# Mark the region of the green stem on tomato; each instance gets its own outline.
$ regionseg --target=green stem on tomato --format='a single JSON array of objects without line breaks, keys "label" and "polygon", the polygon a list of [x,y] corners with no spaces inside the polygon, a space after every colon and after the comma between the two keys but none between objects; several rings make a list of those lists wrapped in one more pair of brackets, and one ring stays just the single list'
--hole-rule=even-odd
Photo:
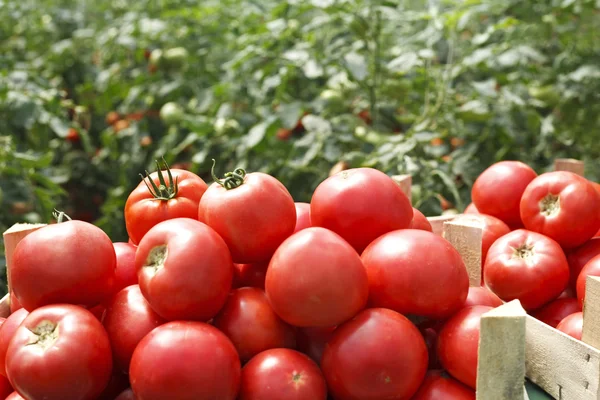
[{"label": "green stem on tomato", "polygon": [[225,188],[226,190],[230,190],[238,187],[242,185],[244,181],[246,175],[246,171],[241,168],[237,168],[231,172],[227,172],[222,180],[217,177],[214,171],[215,166],[216,162],[215,159],[212,159],[213,163],[211,170],[211,174],[214,181],[218,184]]},{"label": "green stem on tomato", "polygon": [[163,176],[163,169],[157,159],[156,161],[159,186],[152,180],[148,171],[145,171],[146,175],[145,178],[141,173],[142,180],[150,192],[156,200],[160,200],[167,201],[176,197],[178,192],[178,178],[173,179],[173,176],[167,163],[163,156],[163,167],[167,171],[168,183]]},{"label": "green stem on tomato", "polygon": [[72,220],[65,212],[54,209],[53,213],[52,214],[55,219],[56,219],[57,223],[60,223],[65,222],[65,218],[67,221],[71,221]]}]

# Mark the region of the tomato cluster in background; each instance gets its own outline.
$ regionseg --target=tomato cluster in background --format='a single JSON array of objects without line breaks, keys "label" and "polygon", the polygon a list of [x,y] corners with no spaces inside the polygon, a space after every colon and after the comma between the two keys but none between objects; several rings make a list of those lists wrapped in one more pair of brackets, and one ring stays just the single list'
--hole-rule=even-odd
[{"label": "tomato cluster in background", "polygon": [[124,210],[129,243],[113,243],[99,227],[56,213],[58,222],[34,231],[19,242],[12,256],[9,278],[12,314],[0,326],[0,394],[11,399],[118,399],[344,400],[413,399],[475,399],[480,316],[507,301],[519,299],[525,309],[537,318],[576,337],[581,335],[581,309],[586,275],[600,275],[600,238],[593,238],[600,228],[600,194],[591,182],[568,171],[537,174],[525,164],[510,161],[494,164],[477,179],[473,188],[474,205],[460,219],[480,222],[482,233],[482,284],[469,287],[469,276],[460,254],[447,240],[433,233],[430,223],[389,176],[372,168],[347,169],[320,182],[309,203],[295,203],[285,186],[271,175],[238,168],[219,179],[213,169],[211,186],[194,173],[157,163],[158,171],[147,175],[130,194]]}]

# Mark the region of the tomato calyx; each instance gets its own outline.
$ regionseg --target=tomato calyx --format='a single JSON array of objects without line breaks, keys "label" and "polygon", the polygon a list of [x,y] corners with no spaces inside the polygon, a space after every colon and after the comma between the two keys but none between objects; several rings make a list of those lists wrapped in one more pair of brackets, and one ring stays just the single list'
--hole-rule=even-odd
[{"label": "tomato calyx", "polygon": [[[171,171],[167,163],[163,157],[163,167],[161,167],[160,162],[156,159],[157,170],[159,182],[159,186],[151,179],[148,171],[145,171],[146,177],[141,174],[142,180],[145,184],[155,200],[167,201],[176,197],[178,192],[178,178],[173,179]],[[166,170],[168,178],[168,182],[164,180],[163,171]]]},{"label": "tomato calyx", "polygon": [[547,194],[540,202],[540,210],[543,215],[547,217],[552,217],[557,215],[560,210],[560,196],[552,194]]},{"label": "tomato calyx", "polygon": [[148,256],[145,261],[144,268],[151,268],[155,274],[159,269],[163,268],[168,255],[168,250],[167,245],[160,245],[152,248],[149,252]]},{"label": "tomato calyx", "polygon": [[28,344],[32,345],[36,345],[40,346],[44,350],[45,350],[52,346],[58,337],[58,325],[46,320],[39,323],[33,330],[29,330],[36,336],[35,340]]},{"label": "tomato calyx", "polygon": [[529,260],[533,257],[534,257],[534,246],[532,245],[524,244],[516,248],[514,248],[513,258],[517,258],[522,259],[527,262]]},{"label": "tomato calyx", "polygon": [[55,219],[56,219],[57,223],[61,223],[66,221],[70,221],[73,219],[72,218],[68,216],[65,212],[54,209],[53,213],[52,214]]},{"label": "tomato calyx", "polygon": [[215,159],[212,159],[213,163],[211,170],[211,174],[214,181],[223,187],[227,190],[235,189],[243,184],[246,175],[246,171],[241,168],[236,168],[233,172],[228,172],[224,175],[224,179],[219,179],[214,172],[215,165],[216,163]]}]

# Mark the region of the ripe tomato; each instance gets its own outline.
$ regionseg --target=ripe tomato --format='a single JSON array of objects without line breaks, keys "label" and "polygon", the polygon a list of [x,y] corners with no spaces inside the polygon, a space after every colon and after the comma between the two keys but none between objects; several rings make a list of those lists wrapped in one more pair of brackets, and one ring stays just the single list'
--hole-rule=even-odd
[{"label": "ripe tomato", "polygon": [[128,388],[117,396],[114,400],[137,400],[137,399],[131,388]]},{"label": "ripe tomato", "polygon": [[437,352],[441,363],[445,370],[449,372],[453,377],[472,388],[475,389],[476,383],[478,352],[478,348],[480,329],[480,320],[482,315],[494,308],[486,306],[473,306],[465,308],[460,311],[447,321],[439,334]]},{"label": "ripe tomato", "polygon": [[15,333],[17,329],[28,315],[30,313],[26,310],[22,308],[11,314],[6,320],[5,320],[0,328],[0,374],[5,377],[7,376],[5,367],[6,361],[6,356],[9,344]]},{"label": "ripe tomato", "polygon": [[483,172],[476,180],[472,188],[472,199],[479,213],[491,215],[500,219],[508,225],[512,227],[521,225],[520,208],[520,204],[521,198],[527,186],[537,175],[534,170],[522,162],[514,161],[502,161],[492,165]]},{"label": "ripe tomato", "polygon": [[116,397],[129,386],[129,380],[127,376],[117,369],[113,369],[113,373],[108,384],[104,389],[97,400],[115,400],[115,396]]},{"label": "ripe tomato", "polygon": [[462,308],[478,305],[489,306],[494,308],[502,305],[503,303],[501,299],[497,295],[491,291],[486,287],[480,287],[474,286],[469,288],[467,298]]},{"label": "ripe tomato", "polygon": [[600,227],[600,194],[589,181],[573,173],[564,171],[556,171],[543,174],[532,181],[523,194],[520,207],[522,220],[525,226],[529,230],[541,233],[555,240],[565,248],[573,248],[581,245],[594,236]]},{"label": "ripe tomato", "polygon": [[483,269],[485,261],[489,249],[496,240],[501,237],[510,232],[512,230],[501,220],[492,216],[484,214],[472,214],[470,215],[465,215],[457,217],[454,221],[477,221],[481,224],[482,232],[482,253],[481,257]]},{"label": "ripe tomato", "polygon": [[600,254],[600,238],[593,238],[581,246],[567,253],[567,258],[570,269],[570,285],[572,288],[576,288],[576,283],[580,273],[583,268],[591,259]]},{"label": "ripe tomato", "polygon": [[296,211],[293,199],[283,184],[270,175],[258,172],[247,174],[241,167],[226,175],[226,179],[220,180],[214,174],[214,163],[213,166],[213,177],[215,181],[208,189],[200,202],[198,213],[198,219],[211,227],[224,239],[228,246],[234,262],[239,263],[250,263],[268,260],[282,242],[294,232],[296,221]]},{"label": "ripe tomato", "polygon": [[296,233],[282,243],[273,256],[268,267],[265,286],[268,298],[275,312],[286,322],[297,327],[328,327],[337,325],[351,318],[365,307],[368,296],[368,287],[367,274],[359,256],[353,248],[337,234],[324,228],[312,227]]},{"label": "ripe tomato", "polygon": [[583,312],[576,312],[566,317],[557,325],[556,329],[580,341],[582,337],[583,323]]},{"label": "ripe tomato", "polygon": [[238,355],[234,346],[224,334],[212,326],[199,322],[178,322],[168,323],[157,328],[144,337],[134,351],[129,372],[131,387],[138,398],[145,400],[207,400],[211,399],[228,400],[236,399],[239,387],[241,370]]},{"label": "ripe tomato", "polygon": [[315,226],[327,228],[337,233],[360,253],[377,237],[394,230],[408,228],[413,218],[413,212],[409,200],[400,187],[388,176],[382,172],[371,168],[356,168],[343,171],[328,178],[319,185],[314,192],[311,202],[311,223]]},{"label": "ripe tomato", "polygon": [[310,203],[295,202],[296,214],[296,223],[294,233],[311,226],[310,213]]},{"label": "ripe tomato", "polygon": [[419,390],[411,400],[440,400],[444,399],[451,400],[475,400],[476,396],[474,391],[470,388],[462,384],[440,370],[429,370]]},{"label": "ripe tomato", "polygon": [[[9,381],[6,377],[2,376],[0,376],[0,398],[2,398],[6,399],[13,391],[13,389]],[[19,397],[16,397],[16,399],[20,399],[20,395]]]},{"label": "ripe tomato", "polygon": [[128,286],[138,284],[137,272],[135,268],[135,259],[136,247],[128,243],[117,242],[113,244],[116,256],[115,285],[113,291],[115,293]]},{"label": "ripe tomato", "polygon": [[277,316],[271,307],[263,290],[256,288],[246,287],[232,291],[225,305],[213,320],[212,325],[222,331],[232,342],[236,348],[242,362],[245,363],[257,354],[272,348],[294,348],[296,343],[295,330]]},{"label": "ripe tomato", "polygon": [[170,169],[164,162],[165,171],[161,170],[161,165],[157,162],[158,171],[147,175],[130,194],[127,200],[124,211],[127,232],[133,244],[138,244],[146,233],[154,226],[160,222],[171,219],[182,217],[196,219],[200,200],[207,189],[207,185],[200,177],[189,171],[176,169]]},{"label": "ripe tomato", "polygon": [[213,317],[225,303],[232,283],[233,266],[227,246],[221,237],[212,229],[203,223],[187,218],[177,218],[162,222],[154,226],[142,239],[136,253],[136,266],[141,291],[154,311],[163,318],[169,320],[208,320]]},{"label": "ripe tomato", "polygon": [[25,400],[24,398],[20,396],[17,392],[13,392],[4,400]]},{"label": "ripe tomato", "polygon": [[484,269],[484,278],[487,286],[504,301],[519,299],[523,307],[527,310],[534,310],[558,297],[568,284],[569,276],[569,267],[563,251],[557,242],[541,234],[521,229],[513,231],[497,240],[489,250]]},{"label": "ripe tomato", "polygon": [[250,287],[256,287],[264,290],[267,269],[269,262],[256,262],[258,263],[246,264],[234,264],[233,288]]},{"label": "ripe tomato", "polygon": [[19,242],[13,254],[10,281],[11,288],[21,305],[28,310],[33,310],[44,305],[60,303],[68,303],[94,307],[111,295],[115,279],[116,258],[112,242],[102,230],[91,224],[74,220],[46,226],[31,233]]},{"label": "ripe tomato", "polygon": [[115,295],[109,304],[107,308],[103,323],[111,343],[113,358],[116,366],[121,369],[124,373],[128,372],[132,354],[140,340],[153,329],[167,322],[154,312],[143,296],[138,285],[133,285],[121,290]]},{"label": "ripe tomato", "polygon": [[600,255],[594,257],[589,261],[585,265],[581,271],[578,277],[576,284],[577,297],[579,305],[583,310],[585,296],[586,286],[586,281],[588,276],[600,277]]},{"label": "ripe tomato", "polygon": [[577,312],[581,311],[581,307],[580,307],[577,299],[573,298],[558,298],[539,309],[532,314],[533,317],[555,328],[567,316]]},{"label": "ripe tomato", "polygon": [[309,328],[299,328],[297,331],[297,350],[307,355],[317,363],[320,364],[326,343],[332,338],[335,327],[316,328],[307,327]]},{"label": "ripe tomato", "polygon": [[14,294],[15,293],[11,291],[10,296],[10,309],[11,313],[15,313],[18,310],[22,308],[22,307],[18,300]]},{"label": "ripe tomato", "polygon": [[101,324],[89,311],[75,305],[63,304],[41,307],[31,312],[17,329],[9,345],[6,358],[6,370],[10,381],[15,389],[26,398],[36,399],[59,400],[70,399],[75,400],[96,399],[109,382],[112,369],[112,359],[109,339]]},{"label": "ripe tomato", "polygon": [[366,248],[361,257],[369,278],[369,306],[389,308],[400,313],[436,318],[449,317],[461,308],[467,296],[469,285],[469,278],[463,261],[460,255],[448,241],[433,233],[420,230],[407,229],[390,232],[378,238]]},{"label": "ripe tomato", "polygon": [[466,214],[479,214],[479,212],[477,208],[474,203],[469,203],[465,209],[463,213]]},{"label": "ripe tomato", "polygon": [[321,364],[330,392],[335,399],[344,400],[408,399],[416,392],[424,378],[428,362],[427,348],[423,339],[417,328],[405,316],[388,309],[375,308],[365,310],[352,319],[336,329],[332,338],[326,345]]},{"label": "ripe tomato", "polygon": [[409,227],[411,229],[425,230],[426,231],[432,232],[432,226],[423,213],[422,213],[417,209],[413,207],[413,218]]},{"label": "ripe tomato", "polygon": [[327,389],[325,380],[317,364],[306,355],[290,349],[272,349],[259,353],[247,363],[242,370],[239,400],[327,400]]}]

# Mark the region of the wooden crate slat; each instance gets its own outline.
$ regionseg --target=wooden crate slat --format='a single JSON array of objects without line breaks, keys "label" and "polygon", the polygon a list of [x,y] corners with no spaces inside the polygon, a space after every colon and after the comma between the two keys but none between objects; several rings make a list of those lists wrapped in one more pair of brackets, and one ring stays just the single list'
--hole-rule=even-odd
[{"label": "wooden crate slat", "polygon": [[582,341],[596,348],[600,348],[600,278],[592,276],[588,276],[586,280],[586,294],[584,308],[584,320]]},{"label": "wooden crate slat", "polygon": [[31,233],[47,225],[45,224],[38,224],[16,223],[3,233],[3,237],[5,248],[6,269],[7,277],[7,281],[10,291],[10,268],[12,261],[12,255],[18,243],[25,237]]},{"label": "wooden crate slat", "polygon": [[412,205],[412,193],[411,189],[412,185],[412,176],[410,175],[394,175],[396,176],[392,176],[392,179],[399,185],[402,190],[407,196]]},{"label": "wooden crate slat", "polygon": [[428,217],[427,219],[430,223],[431,224],[433,233],[442,236],[443,232],[443,226],[445,222],[450,221],[463,214],[454,214],[452,215],[444,215],[440,216]]},{"label": "wooden crate slat", "polygon": [[585,168],[584,162],[576,159],[555,159],[554,164],[554,171],[565,171],[572,172],[580,176],[584,176]]},{"label": "wooden crate slat", "polygon": [[466,266],[469,277],[470,286],[481,286],[481,266],[482,244],[483,224],[478,218],[461,217],[461,218],[450,220],[443,223],[443,237],[453,245],[460,254]]}]

